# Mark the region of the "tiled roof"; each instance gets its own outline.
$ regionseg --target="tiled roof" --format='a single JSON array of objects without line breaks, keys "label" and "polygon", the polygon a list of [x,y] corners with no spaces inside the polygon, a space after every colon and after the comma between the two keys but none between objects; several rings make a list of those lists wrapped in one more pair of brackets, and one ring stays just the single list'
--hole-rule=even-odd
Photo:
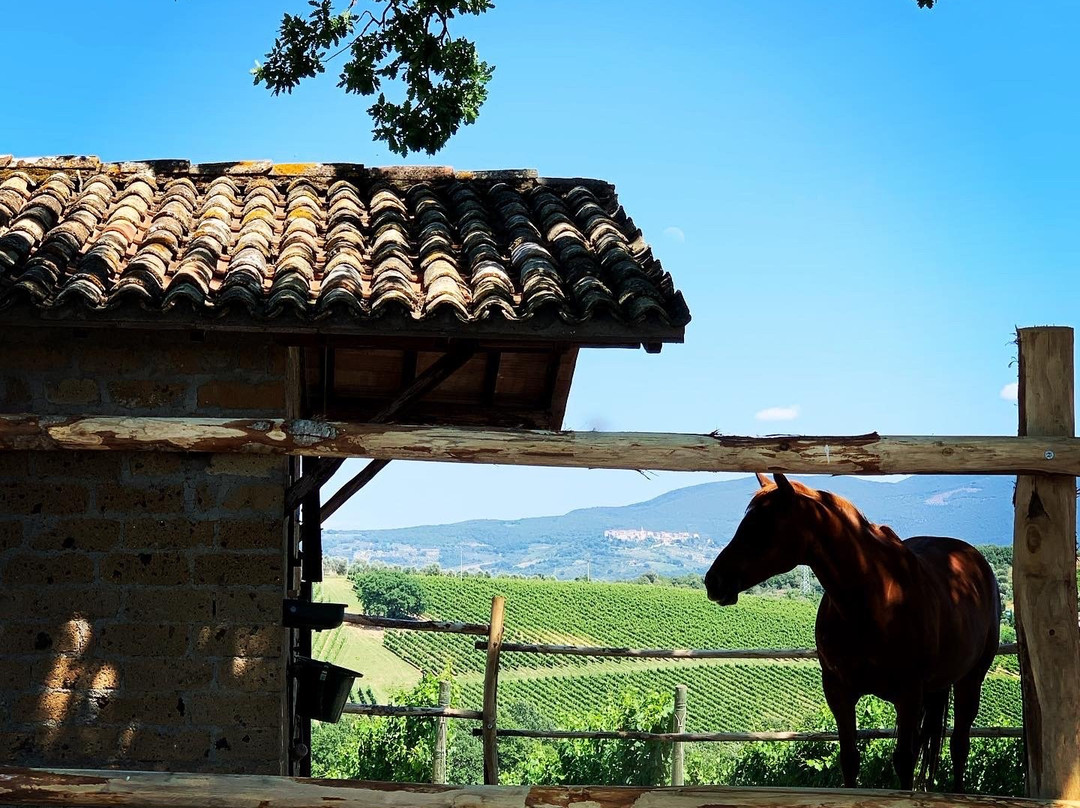
[{"label": "tiled roof", "polygon": [[662,342],[680,339],[690,314],[680,294],[618,202],[612,185],[594,180],[543,179],[528,171],[458,172],[448,168],[370,168],[349,164],[274,164],[264,162],[193,165],[181,160],[105,164],[94,158],[41,158],[25,160],[0,157],[0,323],[17,313],[66,318],[166,320],[170,314],[207,322],[289,323],[317,331],[322,323],[339,331],[436,322],[467,334],[471,328],[498,323],[500,333],[522,329],[541,337],[548,326],[586,339],[602,323],[611,334]]}]

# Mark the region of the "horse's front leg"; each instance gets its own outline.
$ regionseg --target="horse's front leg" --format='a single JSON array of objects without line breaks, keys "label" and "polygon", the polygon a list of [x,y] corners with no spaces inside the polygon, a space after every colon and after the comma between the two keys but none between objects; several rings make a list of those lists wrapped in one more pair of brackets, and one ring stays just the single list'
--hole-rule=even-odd
[{"label": "horse's front leg", "polygon": [[923,701],[921,692],[909,695],[896,703],[897,723],[897,739],[893,759],[895,771],[898,777],[901,789],[911,791],[914,787],[914,772],[919,746],[920,729],[923,711]]},{"label": "horse's front leg", "polygon": [[828,705],[834,717],[838,729],[841,769],[845,787],[852,788],[856,786],[860,763],[860,756],[856,739],[856,707],[858,696],[835,676],[823,669],[822,674],[823,691]]}]

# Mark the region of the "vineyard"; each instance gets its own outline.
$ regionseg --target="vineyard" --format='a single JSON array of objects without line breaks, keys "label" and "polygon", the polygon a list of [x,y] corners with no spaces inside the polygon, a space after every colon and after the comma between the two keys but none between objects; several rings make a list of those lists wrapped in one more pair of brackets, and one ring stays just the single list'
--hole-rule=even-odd
[{"label": "vineyard", "polygon": [[[817,605],[807,600],[744,597],[737,606],[721,609],[708,601],[700,590],[624,584],[420,576],[429,613],[442,619],[486,623],[493,595],[506,596],[507,641],[627,647],[678,648],[805,648],[814,646],[813,628]],[[474,650],[471,638],[407,632],[387,632],[385,646],[421,670],[441,671],[449,661],[455,674],[482,672],[484,657]],[[503,657],[502,664],[508,670],[569,666],[586,667],[594,663],[588,658],[516,654]]]},{"label": "vineyard", "polygon": [[[416,576],[424,591],[428,615],[439,619],[487,623],[492,595],[506,596],[507,641],[650,648],[812,648],[816,603],[797,598],[743,596],[737,606],[721,609],[708,602],[700,590],[642,585],[440,576]],[[600,708],[610,695],[629,688],[670,693],[678,683],[689,687],[688,731],[798,730],[820,720],[825,710],[818,665],[812,661],[670,661],[503,653],[498,697],[510,727],[514,704],[527,702],[546,727],[569,726],[571,718]],[[473,647],[474,638],[431,633],[386,631],[382,648],[419,669],[438,674],[449,666],[461,687],[462,707],[480,708],[484,654]],[[1020,725],[1021,719],[1020,684],[1015,657],[1000,657],[985,685],[977,726]],[[349,655],[343,645],[366,633],[345,627],[316,641],[317,656],[340,659]],[[363,684],[379,687],[378,675],[364,665],[364,657],[374,662],[370,653],[357,656],[357,667],[367,673]],[[345,581],[327,583],[340,598]]]}]

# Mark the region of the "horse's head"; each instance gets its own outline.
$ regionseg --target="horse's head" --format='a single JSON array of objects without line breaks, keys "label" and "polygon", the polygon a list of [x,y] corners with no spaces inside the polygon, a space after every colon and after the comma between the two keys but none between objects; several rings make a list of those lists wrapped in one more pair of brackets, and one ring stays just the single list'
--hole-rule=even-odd
[{"label": "horse's head", "polygon": [[788,481],[784,474],[776,473],[772,482],[763,474],[756,475],[761,488],[755,494],[733,538],[717,557],[704,578],[708,598],[722,605],[731,605],[737,602],[739,593],[774,576],[791,570],[805,559],[810,538],[802,495],[808,491],[804,486]]}]

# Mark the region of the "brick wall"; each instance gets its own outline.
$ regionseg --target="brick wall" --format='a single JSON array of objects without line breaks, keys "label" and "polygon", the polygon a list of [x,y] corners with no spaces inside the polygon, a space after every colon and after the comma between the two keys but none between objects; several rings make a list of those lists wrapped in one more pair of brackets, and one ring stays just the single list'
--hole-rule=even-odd
[{"label": "brick wall", "polygon": [[[94,452],[0,452],[0,756],[7,764],[239,772],[282,773],[285,721],[285,633],[280,627],[281,600],[285,593],[283,504],[288,462],[277,457]],[[281,416],[285,406],[285,349],[235,336],[195,342],[183,334],[41,328],[19,332],[0,329],[0,412]]]}]

